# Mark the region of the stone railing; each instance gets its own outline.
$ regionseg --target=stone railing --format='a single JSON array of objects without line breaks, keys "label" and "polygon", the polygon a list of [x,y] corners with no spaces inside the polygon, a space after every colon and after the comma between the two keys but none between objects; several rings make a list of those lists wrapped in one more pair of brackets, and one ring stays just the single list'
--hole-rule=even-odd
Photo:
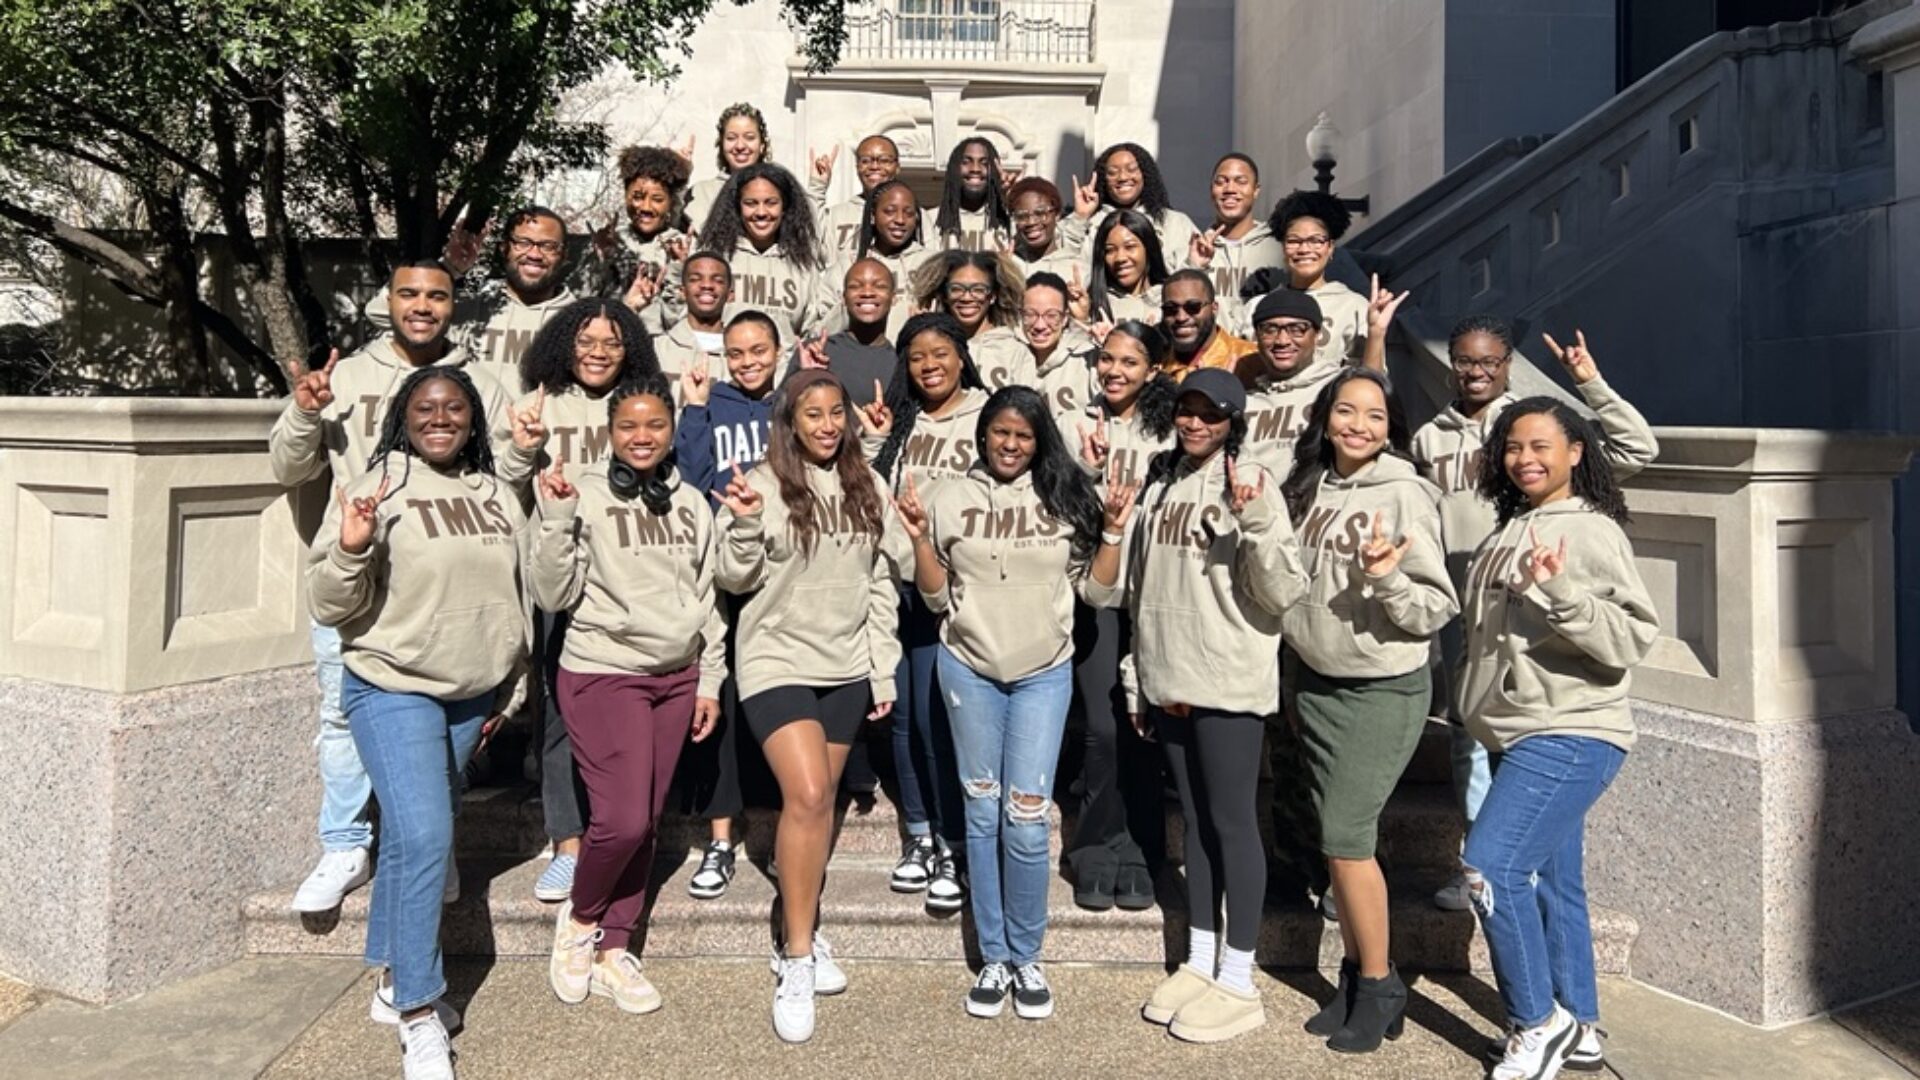
[{"label": "stone railing", "polygon": [[9,764],[0,771],[0,802],[18,827],[0,832],[0,970],[87,1001],[114,1001],[239,956],[241,898],[296,876],[313,857],[318,784],[313,752],[317,693],[310,663],[302,532],[322,507],[318,488],[290,493],[274,482],[265,445],[278,403],[259,401],[0,398],[0,704]]},{"label": "stone railing", "polygon": [[894,61],[917,64],[963,62],[1082,64],[1094,61],[1096,0],[1002,0],[986,4],[955,0],[885,0],[874,7],[850,9],[846,16],[848,39],[840,60],[857,62]]}]

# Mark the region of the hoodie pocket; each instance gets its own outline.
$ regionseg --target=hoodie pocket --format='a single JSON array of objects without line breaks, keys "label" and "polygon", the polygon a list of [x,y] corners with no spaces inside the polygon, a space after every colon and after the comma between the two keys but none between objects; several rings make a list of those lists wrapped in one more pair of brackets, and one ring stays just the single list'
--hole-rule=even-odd
[{"label": "hoodie pocket", "polygon": [[976,584],[968,591],[967,616],[950,624],[949,631],[963,648],[1004,672],[1032,673],[1040,670],[1058,654],[1065,634],[1058,628],[1056,612],[1065,580],[1050,583],[1038,582],[983,586]]},{"label": "hoodie pocket", "polygon": [[425,641],[407,665],[424,678],[470,687],[477,694],[499,684],[511,672],[523,649],[524,637],[521,614],[516,606],[502,602],[471,607],[444,610],[434,615]]},{"label": "hoodie pocket", "polygon": [[855,641],[867,620],[869,588],[864,582],[796,586],[785,604],[781,606],[767,628],[788,638],[812,640],[831,647]]}]

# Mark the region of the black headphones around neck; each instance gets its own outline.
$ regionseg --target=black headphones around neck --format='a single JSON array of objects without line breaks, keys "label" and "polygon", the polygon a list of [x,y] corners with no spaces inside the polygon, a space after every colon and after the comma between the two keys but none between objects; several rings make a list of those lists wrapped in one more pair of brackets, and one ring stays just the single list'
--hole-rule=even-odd
[{"label": "black headphones around neck", "polygon": [[607,472],[610,489],[619,497],[630,500],[638,498],[649,512],[655,515],[665,515],[671,507],[671,490],[665,480],[673,468],[670,458],[648,478],[643,479],[640,472],[616,457],[611,460]]}]

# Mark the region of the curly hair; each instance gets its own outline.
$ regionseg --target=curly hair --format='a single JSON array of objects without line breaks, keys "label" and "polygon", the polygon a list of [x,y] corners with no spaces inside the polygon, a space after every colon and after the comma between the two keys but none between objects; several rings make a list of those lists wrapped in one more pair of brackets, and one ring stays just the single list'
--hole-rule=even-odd
[{"label": "curly hair", "polygon": [[651,339],[638,316],[620,301],[591,297],[575,300],[562,308],[543,325],[519,361],[519,373],[524,393],[544,386],[549,394],[558,394],[578,385],[574,373],[576,337],[591,320],[604,318],[612,324],[622,343],[622,361],[615,385],[661,371]]},{"label": "curly hair", "polygon": [[669,196],[669,210],[665,219],[676,227],[684,227],[684,212],[691,167],[688,162],[670,149],[656,146],[634,145],[621,150],[617,160],[617,169],[623,197],[642,178],[659,185]]},{"label": "curly hair", "polygon": [[[910,199],[914,199],[911,186],[897,177],[883,182],[863,196],[863,205],[858,233],[858,258],[865,259],[876,242],[878,236],[875,215],[881,197],[890,190],[898,189],[907,191]],[[907,245],[923,243],[923,222],[915,199],[916,210],[914,228]]]},{"label": "curly hair", "polygon": [[755,106],[743,101],[729,105],[721,112],[717,121],[715,146],[717,163],[722,175],[729,175],[732,170],[724,151],[726,127],[731,120],[743,117],[752,120],[756,127],[761,146],[759,162],[765,163],[773,160],[771,143],[764,116]]},{"label": "curly hair", "polygon": [[1604,449],[1605,439],[1597,427],[1566,404],[1550,396],[1536,396],[1520,400],[1502,411],[1493,424],[1482,447],[1477,487],[1480,496],[1494,505],[1499,524],[1503,525],[1532,508],[1529,499],[1511,479],[1505,465],[1505,445],[1517,420],[1531,415],[1549,415],[1555,420],[1570,443],[1583,446],[1582,460],[1571,469],[1570,491],[1595,511],[1624,526],[1630,520],[1625,498]]},{"label": "curly hair", "polygon": [[1009,203],[1000,173],[1000,162],[997,150],[991,141],[981,136],[962,140],[951,152],[946,165],[941,200],[935,222],[935,232],[943,236],[957,235],[961,229],[962,196],[963,186],[960,173],[961,165],[969,146],[984,146],[988,160],[987,192],[984,207],[990,229],[1005,232],[1011,228]]},{"label": "curly hair", "polygon": [[939,333],[949,339],[960,361],[959,393],[967,389],[985,389],[985,385],[971,356],[964,327],[950,315],[943,312],[928,312],[910,317],[896,339],[896,367],[882,399],[894,418],[891,430],[873,460],[874,468],[884,476],[891,477],[900,452],[905,445],[922,410],[918,388],[912,378],[908,359],[912,342],[923,333],[930,331]]},{"label": "curly hair", "polygon": [[[788,512],[790,538],[804,557],[812,557],[823,521],[832,521],[831,512],[823,506],[809,484],[809,473],[814,467],[800,448],[794,417],[801,400],[817,389],[828,388],[838,393],[850,414],[853,406],[842,382],[828,372],[799,372],[776,392],[771,406],[770,435],[764,464],[778,481],[780,497]],[[868,536],[878,549],[884,525],[884,502],[857,439],[843,435],[829,464],[838,477],[844,502],[842,510],[851,516],[857,531]]]},{"label": "curly hair", "polygon": [[1110,291],[1104,253],[1106,242],[1114,229],[1125,229],[1139,240],[1146,254],[1145,286],[1164,285],[1169,275],[1158,235],[1152,223],[1145,215],[1130,209],[1120,209],[1108,215],[1095,234],[1091,249],[1092,267],[1087,290],[1093,317],[1097,319],[1111,319]]},{"label": "curly hair", "polygon": [[429,365],[413,370],[402,382],[390,401],[368,464],[368,471],[384,468],[389,455],[396,453],[411,459],[416,454],[405,423],[408,407],[414,395],[430,381],[447,381],[460,389],[468,402],[470,422],[468,438],[454,459],[463,467],[488,476],[495,475],[495,465],[489,437],[489,426],[481,397],[471,377],[457,366]]},{"label": "curly hair", "polygon": [[1269,218],[1270,229],[1276,238],[1283,237],[1287,226],[1297,219],[1308,218],[1318,221],[1325,227],[1330,240],[1338,242],[1351,225],[1352,215],[1337,197],[1317,191],[1295,190],[1285,197],[1276,205]]},{"label": "curly hair", "polygon": [[[1108,146],[1095,161],[1094,172],[1096,191],[1102,204],[1141,212],[1157,224],[1164,222],[1167,210],[1171,207],[1170,197],[1154,156],[1142,146],[1128,141]],[[1134,156],[1141,174],[1141,191],[1134,203],[1126,207],[1121,207],[1114,197],[1106,179],[1106,167],[1112,155],[1124,151]]]},{"label": "curly hair", "polygon": [[945,291],[955,271],[964,267],[971,267],[988,275],[993,291],[986,317],[986,326],[1015,326],[1019,320],[1026,285],[1012,261],[997,253],[968,251],[955,249],[942,252],[915,268],[908,283],[914,302],[924,311],[950,313]]},{"label": "curly hair", "polygon": [[1388,420],[1387,444],[1383,452],[1410,460],[1411,431],[1400,401],[1386,375],[1366,368],[1345,367],[1324,385],[1309,407],[1304,427],[1295,443],[1292,467],[1280,488],[1294,525],[1300,525],[1311,507],[1321,479],[1334,464],[1335,451],[1326,429],[1340,389],[1349,382],[1357,380],[1370,381],[1379,388],[1384,398]]},{"label": "curly hair", "polygon": [[790,172],[777,164],[763,161],[743,168],[729,177],[716,197],[704,230],[699,237],[699,248],[731,254],[746,233],[739,202],[746,185],[762,179],[774,186],[782,201],[782,216],[776,240],[787,262],[806,269],[818,269],[821,259],[816,240],[816,227],[809,202],[800,184]]},{"label": "curly hair", "polygon": [[1027,423],[1034,433],[1034,450],[1029,466],[1037,496],[1047,516],[1072,528],[1070,567],[1076,570],[1091,562],[1103,530],[1104,510],[1089,478],[1075,461],[1052,418],[1046,399],[1029,386],[1011,385],[994,392],[984,406],[975,429],[976,461],[988,461],[987,436],[995,417],[1010,410]]},{"label": "curly hair", "polygon": [[1128,319],[1116,323],[1109,332],[1108,339],[1114,334],[1120,334],[1139,343],[1148,360],[1148,375],[1135,399],[1136,414],[1144,431],[1155,440],[1164,439],[1172,433],[1174,416],[1178,395],[1178,384],[1161,369],[1171,355],[1171,340],[1158,327],[1138,320]]}]

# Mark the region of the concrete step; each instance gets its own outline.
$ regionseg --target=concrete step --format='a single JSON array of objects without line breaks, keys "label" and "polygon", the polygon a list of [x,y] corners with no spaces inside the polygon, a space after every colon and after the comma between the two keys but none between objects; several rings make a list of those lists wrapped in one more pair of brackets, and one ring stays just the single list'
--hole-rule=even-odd
[{"label": "concrete step", "polygon": [[[1398,868],[1451,868],[1456,862],[1463,830],[1449,784],[1402,783],[1384,811],[1380,831],[1380,855],[1387,865]],[[547,844],[537,789],[524,787],[471,790],[464,798],[455,839],[462,857],[524,856],[537,853]],[[896,805],[885,793],[856,801],[843,794],[838,813],[839,836],[834,850],[847,855],[898,855],[903,834]],[[735,824],[735,840],[753,855],[771,851],[778,812],[756,807]],[[707,823],[672,813],[661,826],[662,852],[695,850],[704,847],[709,835]],[[1070,804],[1066,811],[1055,806],[1049,847],[1057,858],[1077,819]],[[1183,849],[1183,818],[1176,802],[1168,801],[1166,831],[1170,856],[1178,863]]]},{"label": "concrete step", "polygon": [[[852,959],[978,959],[966,914],[938,917],[927,915],[920,896],[893,893],[888,886],[891,856],[841,851],[831,861],[821,923],[839,955]],[[649,957],[763,956],[771,947],[776,888],[761,866],[742,863],[732,888],[721,900],[693,901],[684,889],[698,859],[664,858],[656,868],[656,898],[642,947]],[[462,859],[463,898],[447,910],[441,937],[448,955],[539,956],[549,951],[556,908],[532,898],[532,884],[546,862],[536,859]],[[1142,912],[1086,912],[1072,904],[1070,886],[1056,874],[1050,888],[1050,923],[1045,953],[1051,962],[1160,963],[1184,956],[1184,888],[1178,870],[1169,869],[1158,884],[1161,907]],[[1443,879],[1442,872],[1418,871],[1391,875],[1394,958],[1412,971],[1488,971],[1486,950],[1473,915],[1435,910],[1428,897]],[[290,913],[291,885],[252,896],[244,905],[245,937],[249,953],[358,955],[363,948],[370,889],[353,892],[338,913],[318,918]],[[1308,909],[1267,910],[1259,948],[1261,963],[1280,968],[1335,968],[1342,953],[1338,929]],[[1602,973],[1625,974],[1637,925],[1624,913],[1595,909],[1596,966]]]}]

